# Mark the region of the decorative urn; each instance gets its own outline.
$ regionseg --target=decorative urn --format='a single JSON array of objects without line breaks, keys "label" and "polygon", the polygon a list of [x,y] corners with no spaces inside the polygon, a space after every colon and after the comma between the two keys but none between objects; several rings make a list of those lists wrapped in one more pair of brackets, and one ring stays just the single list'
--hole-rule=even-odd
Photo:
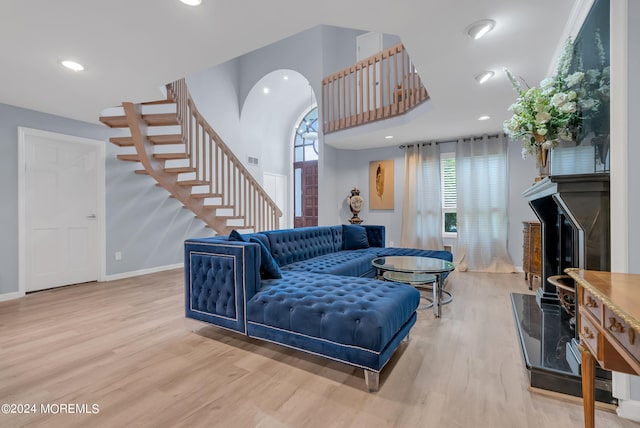
[{"label": "decorative urn", "polygon": [[350,194],[347,199],[350,209],[353,215],[349,222],[352,224],[360,224],[364,221],[358,217],[358,215],[362,207],[364,200],[362,196],[360,196],[360,191],[356,186],[350,192]]}]

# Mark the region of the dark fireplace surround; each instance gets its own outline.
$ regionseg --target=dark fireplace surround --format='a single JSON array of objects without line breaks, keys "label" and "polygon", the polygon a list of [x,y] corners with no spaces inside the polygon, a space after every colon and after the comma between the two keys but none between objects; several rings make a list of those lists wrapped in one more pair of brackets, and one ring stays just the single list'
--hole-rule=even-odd
[{"label": "dark fireplace surround", "polygon": [[[512,301],[514,314],[525,361],[532,387],[581,397],[580,354],[577,348],[577,334],[571,322],[571,317],[561,306],[556,287],[546,279],[551,276],[564,274],[565,268],[576,267],[591,270],[610,271],[610,227],[609,174],[599,173],[547,177],[522,193],[541,223],[542,245],[541,261],[542,267],[541,286],[534,295],[512,293]],[[616,401],[611,394],[611,373],[598,368],[596,372],[596,397],[598,401],[612,403]]]}]

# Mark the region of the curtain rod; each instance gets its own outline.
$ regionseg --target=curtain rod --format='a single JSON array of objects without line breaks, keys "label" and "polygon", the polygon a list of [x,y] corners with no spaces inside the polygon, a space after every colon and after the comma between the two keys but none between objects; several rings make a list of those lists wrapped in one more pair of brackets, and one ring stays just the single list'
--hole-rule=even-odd
[{"label": "curtain rod", "polygon": [[471,136],[465,137],[458,139],[445,140],[437,141],[429,141],[420,143],[420,142],[405,144],[399,146],[400,149],[403,149],[407,147],[411,147],[415,145],[424,145],[452,143],[456,143],[461,140],[464,142],[470,141],[483,138],[485,136],[488,138],[496,138],[501,136],[506,137],[506,134],[502,133],[498,133],[494,134],[485,134],[478,136]]}]

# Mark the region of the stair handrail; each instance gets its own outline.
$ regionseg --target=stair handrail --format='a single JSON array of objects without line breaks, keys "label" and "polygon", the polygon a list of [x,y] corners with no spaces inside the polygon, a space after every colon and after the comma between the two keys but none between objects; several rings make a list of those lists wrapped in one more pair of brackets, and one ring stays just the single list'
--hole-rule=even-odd
[{"label": "stair handrail", "polygon": [[234,215],[244,218],[245,222],[257,231],[280,228],[278,219],[282,216],[282,212],[260,184],[240,161],[198,110],[188,90],[184,77],[167,85],[167,91],[176,103],[178,121],[181,126],[182,140],[189,158],[191,166],[196,171],[196,179],[208,184],[210,194],[221,198],[224,206],[228,206],[234,211]]},{"label": "stair handrail", "polygon": [[328,76],[322,80],[322,90],[323,132],[326,134],[348,128],[401,115],[427,100],[429,96],[415,67],[402,43],[393,46]]}]

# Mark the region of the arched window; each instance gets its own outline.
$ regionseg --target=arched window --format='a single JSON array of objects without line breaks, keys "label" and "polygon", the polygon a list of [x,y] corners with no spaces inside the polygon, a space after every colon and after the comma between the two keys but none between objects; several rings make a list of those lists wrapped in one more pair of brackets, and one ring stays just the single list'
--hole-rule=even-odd
[{"label": "arched window", "polygon": [[296,128],[294,143],[294,227],[317,226],[318,222],[318,112],[317,105],[305,115]]},{"label": "arched window", "polygon": [[297,127],[294,145],[294,161],[298,162],[318,160],[318,108],[316,107],[307,113]]}]

